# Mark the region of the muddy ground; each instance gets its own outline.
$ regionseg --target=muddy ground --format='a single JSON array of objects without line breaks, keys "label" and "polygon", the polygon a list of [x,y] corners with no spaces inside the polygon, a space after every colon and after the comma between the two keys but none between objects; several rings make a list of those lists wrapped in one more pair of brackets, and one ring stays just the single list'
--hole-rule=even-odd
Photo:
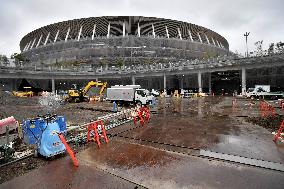
[{"label": "muddy ground", "polygon": [[[237,99],[237,107],[232,107],[232,97],[205,97],[207,98],[184,99],[169,98],[158,100],[157,114],[153,114],[150,123],[146,126],[133,129],[134,124],[130,123],[108,131],[109,136],[113,136],[109,144],[104,144],[99,151],[94,143],[80,146],[71,145],[78,153],[80,165],[77,171],[73,169],[68,157],[61,158],[51,161],[40,159],[30,158],[5,167],[1,170],[0,179],[1,183],[12,180],[3,184],[2,187],[17,187],[25,183],[26,177],[41,177],[35,180],[46,180],[45,187],[66,188],[80,188],[78,184],[82,184],[90,188],[91,181],[81,181],[92,175],[97,185],[103,188],[134,188],[133,182],[149,188],[246,188],[269,188],[279,188],[279,182],[284,175],[276,172],[219,162],[214,162],[167,152],[157,149],[155,145],[151,144],[133,142],[125,137],[135,138],[143,140],[209,150],[217,152],[230,154],[276,162],[284,164],[284,147],[273,144],[271,132],[278,128],[283,115],[283,110],[277,109],[277,119],[262,121],[258,108],[259,102],[242,99]],[[99,102],[95,104],[85,103],[67,104],[60,107],[54,112],[60,115],[65,115],[70,124],[78,124],[89,121],[95,117],[109,112],[112,108],[112,104],[105,102]],[[37,115],[40,110],[31,108],[39,105],[35,99],[28,99],[35,102],[26,104],[21,102],[13,106],[5,105],[1,112],[12,114],[18,119],[23,119],[29,116]],[[58,180],[67,169],[68,179],[64,177],[64,182]],[[54,170],[55,166],[58,172],[53,177],[48,174],[50,170]],[[44,175],[51,178],[51,182],[46,178],[40,178]],[[105,181],[101,176],[109,178],[109,182]],[[26,185],[35,189],[37,185]],[[118,136],[113,135],[126,130]],[[277,102],[272,102],[277,108]],[[100,176],[93,174],[98,172]],[[117,176],[111,176],[108,172]],[[24,175],[15,179],[18,175]],[[124,182],[128,179],[132,182]],[[28,108],[33,110],[27,112]]]}]

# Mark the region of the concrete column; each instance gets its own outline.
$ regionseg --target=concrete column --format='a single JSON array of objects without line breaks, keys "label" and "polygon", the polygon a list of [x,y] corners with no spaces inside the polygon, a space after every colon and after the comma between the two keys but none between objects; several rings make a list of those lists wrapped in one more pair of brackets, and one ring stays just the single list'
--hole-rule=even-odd
[{"label": "concrete column", "polygon": [[167,88],[166,83],[166,77],[165,73],[163,77],[164,81],[164,90],[165,92]]},{"label": "concrete column", "polygon": [[82,31],[82,25],[81,25],[78,35],[77,41],[80,41],[80,39]]},{"label": "concrete column", "polygon": [[243,66],[242,68],[242,75],[241,73],[242,77],[242,83],[241,81],[242,85],[242,95],[245,95],[246,89],[246,70]]},{"label": "concrete column", "polygon": [[66,34],[65,38],[65,42],[67,42],[69,35],[70,31],[70,27],[69,27]]},{"label": "concrete column", "polygon": [[55,81],[53,77],[51,81],[52,81],[52,92],[55,93]]},{"label": "concrete column", "polygon": [[111,37],[110,36],[110,24],[109,22],[108,27],[107,38]]},{"label": "concrete column", "polygon": [[138,21],[138,37],[140,37],[140,26]]},{"label": "concrete column", "polygon": [[178,34],[180,39],[182,40],[182,36],[181,33],[180,28],[177,28]]},{"label": "concrete column", "polygon": [[60,30],[58,30],[55,37],[54,42],[55,43],[58,37]]},{"label": "concrete column", "polygon": [[99,80],[97,76],[95,79],[95,80],[97,83],[96,87],[98,87],[98,82]]},{"label": "concrete column", "polygon": [[202,82],[201,73],[199,70],[198,75],[198,92],[202,92]]},{"label": "concrete column", "polygon": [[94,40],[94,37],[96,33],[96,24],[94,24],[94,26],[92,34],[92,40]]},{"label": "concrete column", "polygon": [[208,82],[209,90],[209,95],[213,94],[212,93],[212,89],[211,80],[211,72],[209,72],[209,77],[208,75],[209,79],[209,84]]},{"label": "concrete column", "polygon": [[156,34],[155,36],[155,31],[153,23],[152,25],[152,34],[155,39]]},{"label": "concrete column", "polygon": [[169,34],[167,26],[165,26],[167,39],[168,37],[169,39]]},{"label": "concrete column", "polygon": [[42,35],[41,35],[36,46],[37,48],[39,46],[42,38]]},{"label": "concrete column", "polygon": [[48,41],[50,34],[50,32],[49,32],[44,43],[44,45],[46,45]]},{"label": "concrete column", "polygon": [[181,76],[180,85],[180,89],[184,89],[184,75]]},{"label": "concrete column", "polygon": [[131,77],[132,81],[132,85],[135,85],[135,79],[134,75]]}]

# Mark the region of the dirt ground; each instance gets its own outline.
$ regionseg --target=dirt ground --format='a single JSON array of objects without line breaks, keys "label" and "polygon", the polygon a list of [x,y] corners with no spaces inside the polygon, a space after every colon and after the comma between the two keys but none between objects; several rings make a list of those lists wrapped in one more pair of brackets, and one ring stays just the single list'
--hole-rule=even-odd
[{"label": "dirt ground", "polygon": [[[158,100],[157,113],[152,114],[150,123],[146,126],[133,129],[133,123],[128,123],[108,131],[109,136],[113,136],[110,143],[97,150],[96,144],[80,145],[71,144],[72,148],[77,152],[80,164],[78,172],[72,168],[69,157],[59,158],[55,160],[46,160],[39,158],[29,158],[2,168],[0,175],[0,183],[4,183],[2,187],[17,187],[25,183],[25,179],[30,176],[39,177],[44,175],[51,178],[53,182],[46,180],[45,187],[59,188],[63,186],[69,188],[68,181],[72,188],[80,188],[77,183],[86,184],[80,178],[93,176],[99,186],[105,186],[102,188],[134,188],[136,183],[147,188],[201,188],[243,188],[249,186],[249,188],[269,188],[279,188],[278,185],[284,177],[283,173],[247,167],[242,165],[236,165],[208,160],[202,160],[173,153],[166,152],[157,148],[152,144],[139,144],[126,138],[134,138],[145,141],[149,141],[209,150],[216,152],[229,154],[275,162],[284,163],[284,146],[278,146],[273,141],[271,131],[276,131],[283,117],[283,110],[279,109],[276,102],[270,102],[275,106],[277,114],[275,118],[262,118],[259,111],[259,101],[252,102],[245,99],[237,99],[237,106],[232,106],[233,97],[208,97],[204,98],[184,99],[169,98]],[[113,104],[106,102],[98,102],[94,104],[86,103],[68,104],[62,105],[53,112],[59,115],[65,115],[69,124],[75,125],[90,121],[98,116],[111,112]],[[7,100],[4,96],[7,101],[1,101],[1,112],[4,117],[12,115],[19,120],[45,113],[43,108],[39,106],[37,97],[29,99],[17,99],[13,97]],[[70,178],[61,183],[55,176],[66,171],[67,168],[70,172],[68,174]],[[97,172],[102,176],[110,178],[110,184],[97,175],[90,174],[90,170]],[[52,177],[47,173],[57,165],[57,173]],[[115,179],[109,175],[117,175]],[[28,185],[33,189],[37,186]],[[116,136],[120,131],[126,131]]]}]

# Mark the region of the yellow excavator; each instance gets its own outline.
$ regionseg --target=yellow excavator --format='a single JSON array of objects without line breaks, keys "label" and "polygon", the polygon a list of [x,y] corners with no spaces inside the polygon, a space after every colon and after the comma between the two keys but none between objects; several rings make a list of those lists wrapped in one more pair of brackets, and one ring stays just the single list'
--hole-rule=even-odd
[{"label": "yellow excavator", "polygon": [[96,87],[100,89],[98,95],[98,96],[91,97],[97,99],[102,98],[102,97],[107,86],[107,82],[94,81],[90,81],[84,88],[80,90],[74,89],[72,89],[68,90],[68,98],[67,96],[66,101],[71,102],[82,102],[89,101],[89,99],[90,97],[86,95],[91,88]]},{"label": "yellow excavator", "polygon": [[30,97],[34,96],[34,92],[32,91],[31,90],[32,87],[24,87],[24,91],[13,91],[12,94],[17,97]]}]

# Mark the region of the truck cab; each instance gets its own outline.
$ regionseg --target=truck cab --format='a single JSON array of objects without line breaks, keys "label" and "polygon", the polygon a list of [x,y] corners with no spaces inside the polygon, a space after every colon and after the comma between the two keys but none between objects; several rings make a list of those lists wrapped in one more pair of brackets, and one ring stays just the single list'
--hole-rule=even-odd
[{"label": "truck cab", "polygon": [[153,97],[150,92],[146,89],[136,89],[135,94],[135,101],[136,103],[140,103],[144,105],[147,104],[151,104],[153,100]]}]

